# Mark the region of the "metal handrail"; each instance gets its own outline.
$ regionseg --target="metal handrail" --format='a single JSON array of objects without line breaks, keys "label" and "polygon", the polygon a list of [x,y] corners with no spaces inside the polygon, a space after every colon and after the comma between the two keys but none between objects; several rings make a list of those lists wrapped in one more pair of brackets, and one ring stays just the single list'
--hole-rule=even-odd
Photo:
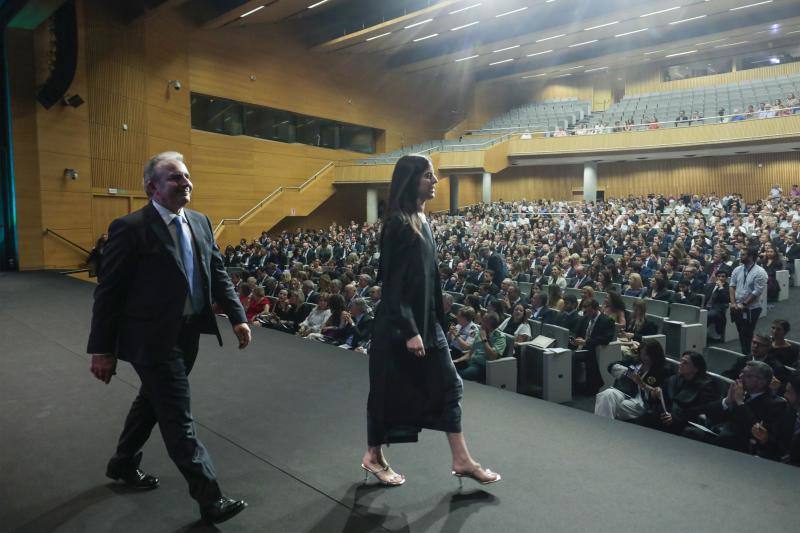
[{"label": "metal handrail", "polygon": [[222,218],[214,229],[214,235],[227,222],[235,222],[239,224],[257,210],[268,202],[275,196],[288,189],[298,190],[299,191],[305,188],[321,174],[335,164],[331,161],[324,165],[321,169],[306,180],[299,186],[280,186],[274,190],[268,195],[239,217],[237,218]]},{"label": "metal handrail", "polygon": [[91,253],[90,251],[77,244],[56,232],[48,228],[44,230],[45,235],[49,233],[55,236],[71,245],[76,248],[86,253],[87,255]]}]

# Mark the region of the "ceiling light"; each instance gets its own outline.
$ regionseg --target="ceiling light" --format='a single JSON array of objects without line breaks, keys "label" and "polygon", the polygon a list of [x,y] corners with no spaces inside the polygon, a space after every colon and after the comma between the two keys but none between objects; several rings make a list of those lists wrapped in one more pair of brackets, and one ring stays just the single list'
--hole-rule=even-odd
[{"label": "ceiling light", "polygon": [[239,16],[241,17],[238,18],[243,18],[256,12],[264,8],[266,6],[262,5],[261,5]]},{"label": "ceiling light", "polygon": [[480,21],[475,21],[470,23],[459,26],[453,28],[452,27],[450,31],[455,31],[469,27],[480,23]]},{"label": "ceiling light", "polygon": [[670,22],[669,25],[674,25],[700,19],[707,17],[707,16],[708,15],[705,14],[701,15],[676,21]]},{"label": "ceiling light", "polygon": [[404,29],[408,29],[433,21],[433,18],[428,18],[430,19],[423,20],[404,27]]},{"label": "ceiling light", "polygon": [[582,65],[577,65],[579,66],[568,67],[570,68],[562,69],[565,71],[577,69],[584,68],[584,66]]},{"label": "ceiling light", "polygon": [[496,50],[493,51],[493,53],[496,53],[505,51],[517,48],[521,47],[520,46],[518,43],[517,45],[515,45],[503,48]]},{"label": "ceiling light", "polygon": [[572,44],[567,47],[577,47],[593,43],[598,42],[598,39],[594,39],[594,40],[587,41],[573,44]]},{"label": "ceiling light", "polygon": [[644,55],[649,55],[665,51],[665,49],[662,49],[658,50],[651,51],[644,53]]},{"label": "ceiling light", "polygon": [[613,37],[617,38],[642,32],[646,31],[650,28],[642,28],[644,29],[635,30],[618,34],[617,34]]},{"label": "ceiling light", "polygon": [[696,42],[695,46],[700,46],[714,43],[721,42],[727,40],[727,38],[720,38],[722,39],[718,39],[710,41],[697,43]]},{"label": "ceiling light", "polygon": [[745,5],[733,8],[730,8],[729,11],[734,11],[744,9],[761,5],[768,4],[773,2],[773,0],[766,0],[759,2]]},{"label": "ceiling light", "polygon": [[721,45],[717,45],[713,48],[721,48],[734,46],[744,44],[750,42],[748,41],[740,41],[742,42],[730,43]]},{"label": "ceiling light", "polygon": [[666,55],[665,58],[675,57],[680,56],[691,54],[697,52],[697,50],[692,50],[688,51],[676,53]]},{"label": "ceiling light", "polygon": [[414,39],[413,38],[413,42],[417,42],[421,41],[438,36],[439,35],[438,33],[434,33],[426,36]]},{"label": "ceiling light", "polygon": [[452,15],[477,7],[481,6],[482,4],[483,3],[479,2],[478,3],[462,8],[449,12],[448,14]]},{"label": "ceiling light", "polygon": [[370,37],[365,40],[367,42],[381,38],[391,34],[393,32],[385,32],[385,33]]},{"label": "ceiling light", "polygon": [[527,8],[529,7],[525,6],[520,8],[506,12],[496,15],[495,18],[503,17],[504,16],[523,11],[529,9]]},{"label": "ceiling light", "polygon": [[793,34],[798,33],[800,33],[800,30],[793,30],[795,31],[787,32],[785,35]]},{"label": "ceiling light", "polygon": [[489,66],[491,66],[509,62],[514,61],[514,58],[510,58],[508,59],[507,59],[490,63],[489,62]]},{"label": "ceiling light", "polygon": [[523,76],[522,75],[521,79],[526,79],[540,77],[545,76],[548,74],[546,73],[541,73],[539,74]]},{"label": "ceiling light", "polygon": [[309,6],[308,5],[308,9],[312,9],[328,2],[330,0],[321,0]]},{"label": "ceiling light", "polygon": [[567,77],[573,75],[570,73],[566,73],[568,74],[564,74],[557,76],[555,76],[554,79],[556,78],[560,78]]},{"label": "ceiling light", "polygon": [[526,57],[532,57],[549,53],[553,52],[553,50],[551,49],[549,50],[533,53],[529,54],[528,53]]},{"label": "ceiling light", "polygon": [[567,34],[560,34],[556,35],[540,39],[536,40],[535,42],[537,43],[542,42],[553,39],[563,37]]},{"label": "ceiling light", "polygon": [[588,31],[605,27],[617,24],[621,21],[614,21],[607,23],[598,25],[590,27],[584,29],[584,31]]},{"label": "ceiling light", "polygon": [[480,54],[476,54],[474,55],[473,55],[457,59],[453,62],[459,62],[468,60],[473,59],[479,57]]},{"label": "ceiling light", "polygon": [[648,17],[649,16],[663,13],[668,12],[679,9],[682,7],[680,6],[677,6],[657,11],[641,15],[640,14],[640,18]]},{"label": "ceiling light", "polygon": [[590,69],[583,71],[586,73],[602,70],[610,68],[608,66],[604,66],[602,67],[598,67]]}]

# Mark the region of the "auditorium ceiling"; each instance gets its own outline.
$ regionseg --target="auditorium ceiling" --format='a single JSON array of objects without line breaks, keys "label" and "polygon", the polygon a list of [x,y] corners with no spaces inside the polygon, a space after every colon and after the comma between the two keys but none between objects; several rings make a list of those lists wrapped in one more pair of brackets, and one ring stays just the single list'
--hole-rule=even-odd
[{"label": "auditorium ceiling", "polygon": [[267,31],[276,24],[295,32],[313,53],[350,56],[359,61],[372,61],[392,70],[436,76],[448,74],[470,75],[479,80],[519,80],[533,78],[550,79],[589,72],[612,71],[639,65],[711,60],[757,51],[800,46],[800,0],[365,0],[187,0],[181,8],[207,30],[237,24]]}]

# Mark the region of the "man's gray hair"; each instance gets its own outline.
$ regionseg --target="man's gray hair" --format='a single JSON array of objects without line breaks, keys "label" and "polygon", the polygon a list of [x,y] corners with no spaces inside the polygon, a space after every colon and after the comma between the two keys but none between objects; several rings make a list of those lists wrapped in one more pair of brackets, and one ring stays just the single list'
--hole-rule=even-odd
[{"label": "man's gray hair", "polygon": [[746,367],[749,367],[757,377],[768,385],[771,383],[774,374],[772,368],[766,363],[762,361],[755,361],[749,361],[746,363]]},{"label": "man's gray hair", "polygon": [[357,297],[353,298],[350,305],[353,306],[358,306],[364,314],[368,314],[372,311],[366,299],[362,297]]},{"label": "man's gray hair", "polygon": [[169,161],[174,160],[184,162],[184,158],[181,153],[174,151],[165,151],[154,156],[145,164],[143,175],[143,187],[148,196],[151,196],[147,189],[148,183],[158,181],[158,175],[156,171],[159,164],[165,161]]}]

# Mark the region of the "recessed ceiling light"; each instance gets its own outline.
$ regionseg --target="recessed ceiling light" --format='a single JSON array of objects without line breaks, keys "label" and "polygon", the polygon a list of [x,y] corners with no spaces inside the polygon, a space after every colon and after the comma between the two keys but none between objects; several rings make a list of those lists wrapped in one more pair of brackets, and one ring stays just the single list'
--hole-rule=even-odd
[{"label": "recessed ceiling light", "polygon": [[729,11],[735,11],[761,5],[769,4],[773,2],[773,0],[767,0],[759,2],[745,5],[733,8],[730,8]]},{"label": "recessed ceiling light", "polygon": [[505,63],[509,62],[514,61],[514,58],[511,58],[507,59],[490,63],[489,62],[489,66],[491,66]]},{"label": "recessed ceiling light", "polygon": [[665,49],[659,49],[661,50],[657,50],[646,52],[645,51],[644,55],[650,55],[661,52],[665,51]]},{"label": "recessed ceiling light", "polygon": [[480,21],[475,21],[470,23],[469,23],[459,26],[453,28],[452,27],[450,31],[457,31],[480,23]]},{"label": "recessed ceiling light", "polygon": [[577,65],[579,66],[575,66],[564,69],[564,71],[572,70],[577,69],[584,68],[584,66],[582,65]]},{"label": "recessed ceiling light", "polygon": [[689,50],[691,51],[687,51],[676,53],[666,55],[665,58],[675,57],[680,56],[691,54],[697,52],[697,50]]},{"label": "recessed ceiling light", "polygon": [[262,5],[261,5],[239,16],[241,17],[238,18],[243,18],[252,14],[264,8],[266,6]]},{"label": "recessed ceiling light", "polygon": [[365,40],[367,42],[374,40],[390,35],[393,32],[385,32],[385,33],[370,37]]},{"label": "recessed ceiling light", "polygon": [[555,78],[560,78],[567,77],[573,75],[570,73],[566,73],[568,74],[564,74],[557,76],[553,77]]},{"label": "recessed ceiling light", "polygon": [[481,6],[482,4],[483,3],[479,2],[478,3],[462,8],[449,12],[448,14],[452,15],[477,7]]},{"label": "recessed ceiling light", "polygon": [[598,67],[590,69],[583,71],[586,73],[603,70],[609,68],[608,66],[604,66],[602,67]]},{"label": "recessed ceiling light", "polygon": [[642,32],[646,31],[650,28],[642,28],[644,29],[635,30],[618,34],[617,34],[613,37],[617,38]]},{"label": "recessed ceiling light", "polygon": [[553,50],[551,49],[549,50],[538,52],[527,54],[526,58],[527,57],[532,57],[549,53],[553,52]]},{"label": "recessed ceiling light", "polygon": [[606,27],[617,24],[621,21],[614,21],[607,23],[598,25],[586,28],[584,28],[584,31],[588,31],[601,28]]},{"label": "recessed ceiling light", "polygon": [[721,45],[717,45],[713,48],[721,48],[734,46],[744,44],[750,42],[748,41],[739,41],[741,42],[730,43]]},{"label": "recessed ceiling light", "polygon": [[669,25],[675,25],[704,18],[708,17],[706,16],[708,15],[705,14],[701,15],[685,19],[683,19],[675,21],[669,23]]},{"label": "recessed ceiling light", "polygon": [[793,30],[795,31],[787,32],[785,35],[793,34],[798,33],[800,33],[800,30]]},{"label": "recessed ceiling light", "polygon": [[330,0],[321,0],[309,6],[308,5],[308,9],[312,9],[317,7],[328,2]]},{"label": "recessed ceiling light", "polygon": [[699,46],[721,42],[727,40],[727,38],[720,38],[722,39],[718,39],[710,41],[697,43],[696,42],[695,46]]},{"label": "recessed ceiling light", "polygon": [[577,47],[593,43],[598,42],[598,39],[594,39],[594,40],[587,41],[573,44],[572,44],[567,47]]},{"label": "recessed ceiling light", "polygon": [[529,9],[527,8],[529,7],[526,6],[506,12],[496,15],[495,18],[499,18],[508,15],[520,12]]},{"label": "recessed ceiling light", "polygon": [[480,54],[477,54],[473,55],[461,58],[455,60],[455,62],[459,62],[468,60],[473,59],[479,57]]},{"label": "recessed ceiling light", "polygon": [[421,41],[438,36],[439,35],[438,33],[434,33],[426,36],[414,39],[413,38],[413,42],[417,42]]},{"label": "recessed ceiling light", "polygon": [[518,44],[516,45],[515,45],[499,49],[493,51],[492,53],[497,53],[513,49],[518,48],[521,46]]},{"label": "recessed ceiling light", "polygon": [[640,14],[640,18],[648,17],[649,16],[668,12],[679,9],[682,7],[680,6],[677,6],[669,8],[641,15]]},{"label": "recessed ceiling light", "polygon": [[555,35],[548,37],[536,40],[535,42],[537,43],[542,42],[553,39],[563,37],[567,34],[557,34],[559,35]]},{"label": "recessed ceiling light", "polygon": [[[521,79],[526,79],[540,77],[545,76],[548,74],[546,73],[541,73],[539,74],[523,76],[522,75]],[[798,148],[799,149],[800,151],[800,148]]]},{"label": "recessed ceiling light", "polygon": [[404,29],[408,29],[419,26],[426,23],[430,22],[434,20],[433,18],[430,18],[425,20],[419,21],[417,22],[404,27]]}]

